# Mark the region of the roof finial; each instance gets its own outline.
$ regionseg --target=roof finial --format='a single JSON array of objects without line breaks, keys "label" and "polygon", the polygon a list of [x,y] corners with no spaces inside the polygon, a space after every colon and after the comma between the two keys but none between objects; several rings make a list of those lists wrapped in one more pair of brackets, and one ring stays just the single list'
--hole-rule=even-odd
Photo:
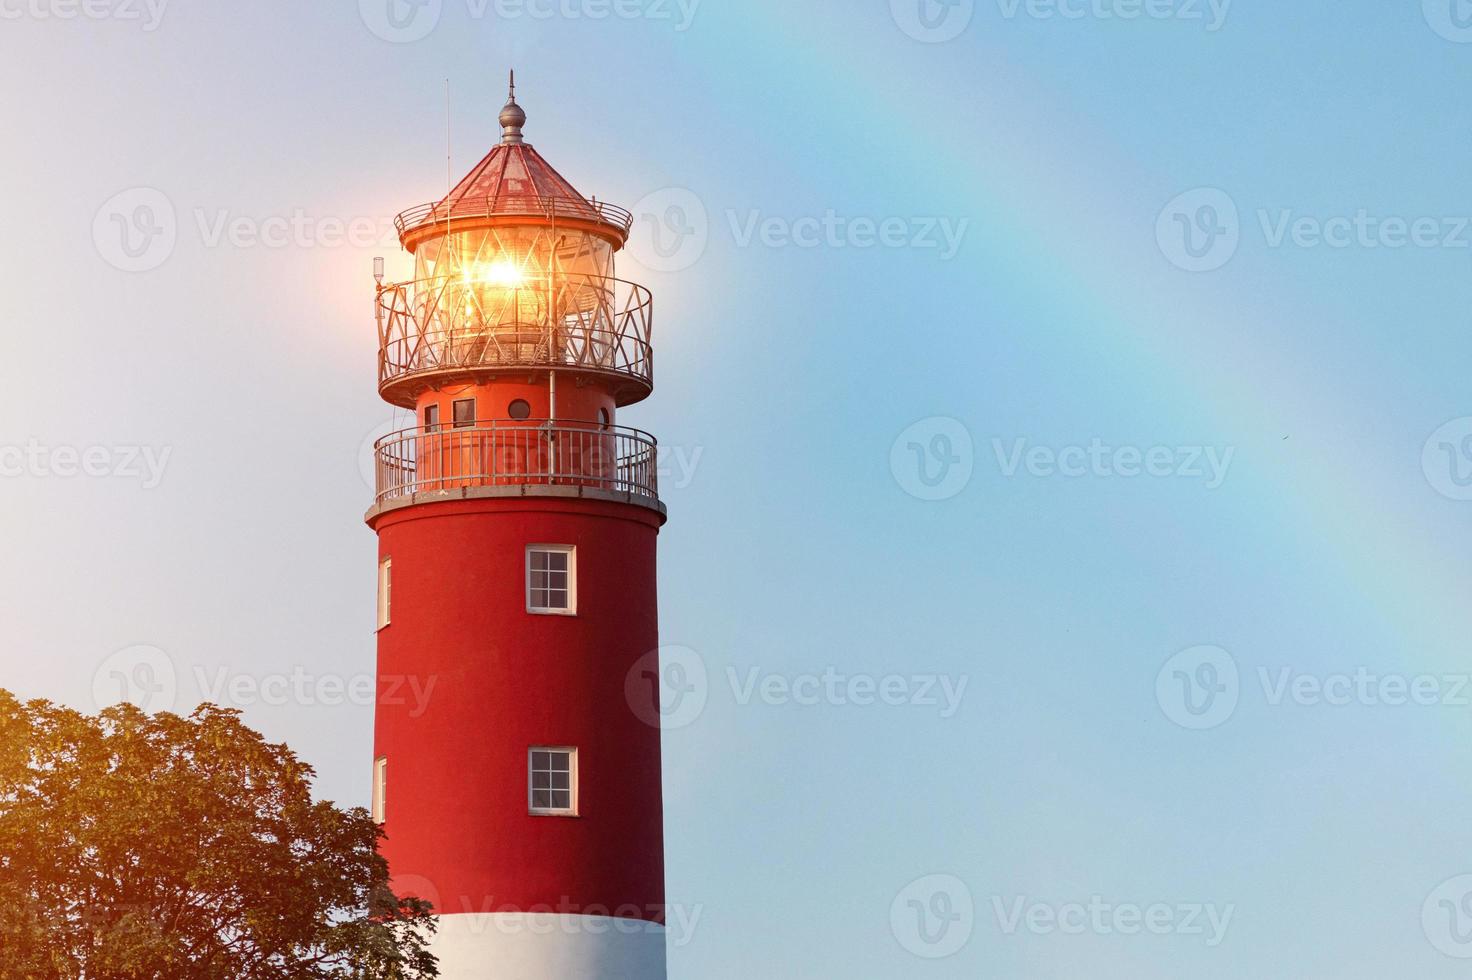
[{"label": "roof finial", "polygon": [[499,121],[503,131],[502,145],[520,145],[523,141],[522,128],[526,120],[526,114],[516,102],[515,95],[515,77],[513,68],[510,73],[509,90],[508,99],[500,114]]}]

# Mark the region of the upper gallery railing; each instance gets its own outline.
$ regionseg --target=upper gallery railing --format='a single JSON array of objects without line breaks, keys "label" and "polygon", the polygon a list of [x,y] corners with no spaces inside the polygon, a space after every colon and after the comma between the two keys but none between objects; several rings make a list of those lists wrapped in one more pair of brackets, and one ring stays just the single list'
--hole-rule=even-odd
[{"label": "upper gallery railing", "polygon": [[509,196],[503,194],[493,198],[461,198],[447,204],[443,202],[425,204],[403,212],[395,218],[395,227],[401,239],[406,233],[423,227],[458,220],[511,216],[598,222],[619,228],[626,237],[632,227],[633,215],[625,209],[607,203],[567,197]]},{"label": "upper gallery railing", "polygon": [[378,292],[379,366],[380,391],[398,404],[412,404],[412,397],[392,398],[388,389],[417,375],[472,374],[478,370],[524,367],[567,367],[622,376],[635,395],[619,397],[621,404],[647,395],[653,384],[652,345],[653,297],[645,287],[609,277],[577,274],[556,276],[504,287],[447,275],[384,286]]}]

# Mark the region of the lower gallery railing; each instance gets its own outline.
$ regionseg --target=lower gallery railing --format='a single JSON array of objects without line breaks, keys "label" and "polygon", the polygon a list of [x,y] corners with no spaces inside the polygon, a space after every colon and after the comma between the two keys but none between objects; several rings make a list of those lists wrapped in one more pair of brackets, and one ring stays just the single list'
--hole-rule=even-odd
[{"label": "lower gallery railing", "polygon": [[528,420],[520,422],[477,423],[473,426],[408,429],[385,436],[375,444],[377,503],[418,494],[476,487],[535,485],[582,487],[657,498],[657,443],[651,435],[628,427]]}]

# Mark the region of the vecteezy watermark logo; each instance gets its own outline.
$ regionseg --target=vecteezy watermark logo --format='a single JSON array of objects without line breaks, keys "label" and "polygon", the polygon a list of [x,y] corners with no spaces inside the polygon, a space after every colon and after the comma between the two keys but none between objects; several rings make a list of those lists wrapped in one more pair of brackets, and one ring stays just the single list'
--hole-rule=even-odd
[{"label": "vecteezy watermark logo", "polygon": [[544,21],[553,19],[602,21],[612,18],[629,21],[642,20],[672,23],[674,31],[682,33],[690,29],[702,0],[467,0],[468,13],[474,20],[486,17],[488,8],[499,20],[515,20],[525,18]]},{"label": "vecteezy watermark logo", "polygon": [[1435,888],[1426,898],[1422,910],[1422,926],[1424,934],[1433,947],[1446,956],[1459,959],[1472,958],[1472,874],[1463,874],[1450,879]]},{"label": "vecteezy watermark logo", "polygon": [[656,457],[656,473],[661,491],[686,489],[692,485],[704,454],[704,446],[698,445],[692,446],[662,443],[658,447]]},{"label": "vecteezy watermark logo", "polygon": [[168,0],[0,0],[0,20],[18,20],[22,19],[71,21],[80,17],[92,21],[115,20],[125,22],[140,21],[143,32],[153,32],[159,27],[168,4]]},{"label": "vecteezy watermark logo", "polygon": [[900,488],[917,499],[935,501],[950,499],[961,493],[969,483],[974,469],[974,444],[970,433],[964,424],[954,418],[932,417],[918,421],[903,431],[892,444],[890,456],[891,471]]},{"label": "vecteezy watermark logo", "polygon": [[941,43],[954,39],[964,32],[971,22],[975,12],[975,0],[890,0],[891,14],[897,26],[908,36],[923,43]]},{"label": "vecteezy watermark logo", "polygon": [[439,680],[438,675],[358,674],[315,673],[298,664],[290,672],[252,673],[238,672],[227,666],[220,666],[211,671],[200,665],[194,665],[193,676],[200,695],[207,702],[239,708],[261,705],[272,707],[292,705],[307,707],[339,707],[349,705],[363,707],[407,707],[407,718],[418,719],[428,710]]},{"label": "vecteezy watermark logo", "polygon": [[435,882],[424,876],[404,874],[394,874],[383,896],[387,901],[393,902],[397,900],[391,896],[414,897],[429,903],[437,912],[445,908],[441,900],[440,890]]},{"label": "vecteezy watermark logo", "polygon": [[161,484],[172,453],[172,447],[125,445],[112,446],[96,445],[81,447],[68,445],[48,446],[33,438],[24,445],[0,445],[0,478],[70,479],[80,477],[99,479],[138,479],[143,490],[152,490]]},{"label": "vecteezy watermark logo", "polygon": [[[556,19],[602,21],[610,19],[671,22],[677,32],[689,31],[702,0],[465,0],[465,14],[472,20],[481,20],[491,17],[507,21],[526,19],[545,21]],[[427,37],[439,24],[443,10],[443,0],[359,0],[360,16],[371,32],[383,40],[395,43],[410,43]]]},{"label": "vecteezy watermark logo", "polygon": [[917,957],[925,959],[942,959],[959,953],[970,940],[975,924],[974,901],[970,890],[964,881],[952,875],[930,875],[916,880],[903,888],[893,900],[890,911],[890,921],[892,933],[901,947]]},{"label": "vecteezy watermark logo", "polygon": [[1167,204],[1157,217],[1156,228],[1157,243],[1163,255],[1179,268],[1191,272],[1207,272],[1222,268],[1234,257],[1239,247],[1241,235],[1240,214],[1234,199],[1218,188],[1199,188],[1180,195]]},{"label": "vecteezy watermark logo", "polygon": [[356,216],[349,219],[333,216],[314,217],[299,207],[290,213],[260,217],[233,214],[225,208],[209,212],[202,208],[194,208],[193,215],[201,243],[210,250],[225,245],[240,249],[262,247],[270,249],[297,248],[367,248],[389,245],[395,237],[391,220],[385,217]]},{"label": "vecteezy watermark logo", "polygon": [[1159,936],[1203,937],[1207,948],[1215,948],[1223,942],[1236,912],[1234,903],[1219,907],[1214,903],[1112,903],[1095,894],[1086,902],[1047,903],[1018,896],[1007,899],[993,895],[991,902],[1000,931],[1011,937],[1024,928],[1033,935],[1044,936],[1059,934],[1067,935],[1130,936],[1148,933]]},{"label": "vecteezy watermark logo", "polygon": [[143,272],[157,268],[171,256],[177,240],[177,222],[173,203],[160,190],[147,187],[136,187],[121,192],[106,201],[95,214],[93,224],[93,240],[100,256],[113,267],[126,272]]},{"label": "vecteezy watermark logo", "polygon": [[411,427],[413,423],[412,417],[409,421],[390,418],[370,430],[361,441],[356,453],[357,467],[364,486],[377,492],[378,460],[376,445],[380,440]]},{"label": "vecteezy watermark logo", "polygon": [[1290,704],[1302,707],[1343,707],[1352,705],[1395,708],[1407,706],[1467,708],[1472,705],[1472,676],[1464,674],[1433,674],[1377,673],[1362,665],[1353,671],[1321,675],[1298,672],[1288,666],[1274,670],[1260,665],[1256,671],[1267,707],[1275,707]]},{"label": "vecteezy watermark logo", "polygon": [[1428,482],[1438,493],[1452,500],[1464,501],[1472,500],[1472,417],[1463,417],[1448,422],[1431,435],[1424,446],[1422,456],[1422,468]]},{"label": "vecteezy watermark logo", "polygon": [[727,678],[736,703],[744,707],[756,701],[766,705],[779,707],[791,704],[799,706],[867,707],[872,706],[938,708],[940,719],[953,718],[961,707],[970,679],[968,675],[914,674],[890,674],[880,677],[865,673],[847,674],[830,665],[821,673],[808,673],[792,676],[764,671],[759,667],[750,667],[742,671],[734,667],[727,667]]},{"label": "vecteezy watermark logo", "polygon": [[1134,21],[1144,19],[1157,21],[1204,22],[1206,32],[1215,33],[1225,25],[1233,0],[997,0],[1002,16],[1009,21],[1024,13],[1029,19],[1047,21],[1056,19],[1067,21],[1098,20]]},{"label": "vecteezy watermark logo", "polygon": [[[819,214],[789,216],[768,214],[760,210],[727,208],[722,212],[735,248],[859,250],[876,249],[929,251],[948,262],[960,252],[971,222],[968,217],[843,215],[830,208]],[[685,188],[666,188],[644,196],[634,207],[631,252],[640,263],[657,272],[677,272],[691,267],[704,256],[713,231],[709,212],[701,198]]]},{"label": "vecteezy watermark logo", "polygon": [[970,225],[970,219],[939,216],[846,216],[830,209],[819,215],[792,217],[765,214],[753,208],[742,213],[730,208],[725,215],[735,244],[744,249],[755,243],[770,249],[796,248],[803,249],[906,249],[934,251],[942,261],[949,261],[959,253]]},{"label": "vecteezy watermark logo", "polygon": [[93,675],[92,694],[95,707],[99,710],[125,702],[130,703],[146,712],[174,709],[177,698],[177,672],[172,659],[161,648],[145,645],[136,645],[115,652],[100,664]]},{"label": "vecteezy watermark logo", "polygon": [[660,935],[670,948],[681,948],[694,941],[705,911],[705,905],[669,902],[651,903],[581,903],[564,894],[555,900],[532,903],[507,901],[494,894],[447,894],[433,882],[420,876],[393,875],[392,892],[428,900],[438,914],[455,915],[458,930],[471,937],[495,935],[515,936],[520,935],[551,936]]},{"label": "vecteezy watermark logo", "polygon": [[1240,697],[1240,679],[1237,665],[1233,657],[1221,647],[1203,645],[1184,650],[1169,659],[1160,670],[1156,679],[1156,697],[1160,708],[1167,718],[1183,728],[1195,730],[1208,730],[1224,724],[1234,713]]},{"label": "vecteezy watermark logo", "polygon": [[1260,230],[1268,247],[1274,249],[1290,246],[1302,249],[1400,249],[1410,247],[1420,249],[1444,248],[1465,250],[1472,247],[1468,232],[1472,219],[1466,216],[1435,216],[1421,215],[1411,218],[1393,215],[1381,217],[1361,208],[1350,214],[1333,215],[1326,217],[1301,213],[1289,208],[1259,209],[1256,213]]},{"label": "vecteezy watermark logo", "polygon": [[699,718],[704,711],[709,697],[708,673],[703,659],[693,650],[685,646],[671,645],[661,647],[644,655],[627,672],[625,680],[625,701],[637,717],[649,726],[669,730],[684,728]]},{"label": "vecteezy watermark logo", "polygon": [[[1339,250],[1472,249],[1472,215],[1380,215],[1363,208],[1341,214],[1317,215],[1281,207],[1255,209],[1256,229],[1267,249]],[[1215,188],[1203,188],[1184,193],[1169,203],[1157,218],[1156,233],[1161,252],[1175,265],[1190,272],[1209,272],[1223,267],[1235,256],[1245,230],[1237,205],[1227,193]]]},{"label": "vecteezy watermark logo", "polygon": [[362,21],[373,34],[383,40],[393,43],[411,43],[427,37],[438,25],[442,12],[443,0],[359,0],[359,10]]},{"label": "vecteezy watermark logo", "polygon": [[708,211],[700,197],[686,188],[672,187],[655,191],[642,197],[632,208],[633,223],[631,247],[635,259],[647,268],[659,272],[677,272],[690,268],[700,260],[708,246],[710,229]]},{"label": "vecteezy watermark logo", "polygon": [[1423,12],[1428,23],[1435,32],[1446,40],[1458,43],[1472,43],[1472,0],[1423,0]]},{"label": "vecteezy watermark logo", "polygon": [[163,264],[173,252],[181,232],[194,229],[203,248],[268,249],[366,248],[387,246],[396,239],[392,220],[386,216],[316,216],[299,207],[287,213],[259,216],[237,214],[227,209],[192,208],[193,222],[181,222],[170,199],[153,188],[135,188],[114,196],[99,209],[93,223],[94,241],[101,257],[115,267],[128,272],[147,272]]},{"label": "vecteezy watermark logo", "polygon": [[1041,478],[1060,476],[1067,478],[1135,478],[1140,476],[1202,480],[1207,490],[1217,490],[1225,481],[1235,456],[1235,447],[1191,446],[1109,446],[1097,437],[1087,446],[1075,445],[1058,448],[1040,445],[1029,446],[1026,439],[1015,439],[1009,448],[1001,439],[992,439],[993,452],[1001,474],[1011,479],[1024,470],[1031,476]]}]

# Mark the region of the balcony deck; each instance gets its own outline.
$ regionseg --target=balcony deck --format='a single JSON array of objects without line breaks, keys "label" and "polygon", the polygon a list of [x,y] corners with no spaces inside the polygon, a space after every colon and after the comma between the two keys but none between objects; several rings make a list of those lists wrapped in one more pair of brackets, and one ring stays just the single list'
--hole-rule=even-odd
[{"label": "balcony deck", "polygon": [[657,442],[647,433],[627,427],[528,419],[520,422],[480,422],[473,426],[407,429],[387,435],[375,444],[376,497],[371,515],[401,506],[453,499],[500,496],[573,496],[632,503],[664,513],[657,488]]}]

